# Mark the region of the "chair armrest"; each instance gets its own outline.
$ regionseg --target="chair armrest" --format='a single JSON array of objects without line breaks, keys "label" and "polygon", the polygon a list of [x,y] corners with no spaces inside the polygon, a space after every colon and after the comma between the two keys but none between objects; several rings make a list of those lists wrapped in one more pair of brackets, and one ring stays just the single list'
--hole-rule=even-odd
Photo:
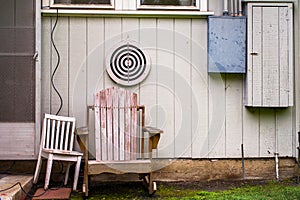
[{"label": "chair armrest", "polygon": [[80,128],[76,128],[75,133],[77,136],[87,136],[88,134],[88,127],[78,127]]},{"label": "chair armrest", "polygon": [[153,127],[149,126],[145,126],[147,127],[143,127],[143,131],[146,132],[148,132],[150,135],[150,137],[154,136],[154,135],[163,133],[163,130]]},{"label": "chair armrest", "polygon": [[88,153],[88,127],[80,127],[75,129],[75,134],[77,137],[77,141],[80,147],[81,151],[83,151],[85,154],[86,156]]},{"label": "chair armrest", "polygon": [[153,127],[147,126],[148,127],[143,127],[143,132],[148,132],[149,134],[149,143],[150,147],[148,147],[152,150],[153,149],[157,149],[158,143],[160,138],[160,134],[164,133],[163,132],[163,130]]}]

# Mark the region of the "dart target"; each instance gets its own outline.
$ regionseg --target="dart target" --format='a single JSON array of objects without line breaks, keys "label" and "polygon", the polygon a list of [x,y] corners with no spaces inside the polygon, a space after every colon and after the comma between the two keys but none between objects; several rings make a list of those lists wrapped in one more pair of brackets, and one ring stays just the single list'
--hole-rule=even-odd
[{"label": "dart target", "polygon": [[107,72],[112,79],[116,82],[122,85],[131,86],[139,83],[143,81],[147,76],[150,70],[150,60],[145,52],[139,47],[135,44],[127,42],[122,42],[108,55],[106,64]]}]

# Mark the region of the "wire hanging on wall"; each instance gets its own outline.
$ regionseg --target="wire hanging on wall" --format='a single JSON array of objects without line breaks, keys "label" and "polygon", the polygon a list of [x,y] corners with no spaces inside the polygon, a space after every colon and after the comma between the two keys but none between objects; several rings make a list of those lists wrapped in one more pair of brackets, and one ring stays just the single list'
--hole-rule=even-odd
[{"label": "wire hanging on wall", "polygon": [[56,11],[56,17],[54,25],[51,31],[51,42],[54,48],[57,55],[57,62],[54,70],[51,76],[51,84],[53,88],[57,94],[60,100],[60,106],[57,112],[56,111],[56,115],[58,115],[62,108],[63,104],[63,100],[61,96],[61,95],[57,89],[54,83],[54,76],[57,71],[58,68],[60,63],[60,55],[58,50],[55,44],[53,34],[54,36],[54,32],[56,28],[58,20],[58,8]]}]

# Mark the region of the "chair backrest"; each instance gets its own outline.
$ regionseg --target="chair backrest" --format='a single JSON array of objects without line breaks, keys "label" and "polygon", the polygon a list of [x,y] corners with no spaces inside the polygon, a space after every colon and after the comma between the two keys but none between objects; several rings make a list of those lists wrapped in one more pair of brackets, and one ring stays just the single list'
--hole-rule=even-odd
[{"label": "chair backrest", "polygon": [[44,116],[42,132],[41,148],[46,149],[56,150],[67,151],[72,151],[73,149],[74,138],[75,124],[76,121],[74,117],[70,117],[58,116],[49,114],[45,114]]},{"label": "chair backrest", "polygon": [[138,123],[138,115],[137,94],[121,88],[113,87],[111,88],[105,89],[95,94],[95,139],[96,161],[111,160],[135,160],[137,157],[137,140],[140,138],[137,134],[139,128]]}]

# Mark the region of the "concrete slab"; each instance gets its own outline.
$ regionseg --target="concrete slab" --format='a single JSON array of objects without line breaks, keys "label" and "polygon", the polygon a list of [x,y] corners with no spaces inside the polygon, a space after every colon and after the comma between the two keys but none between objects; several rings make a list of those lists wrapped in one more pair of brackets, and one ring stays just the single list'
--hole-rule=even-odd
[{"label": "concrete slab", "polygon": [[33,198],[32,199],[32,200],[45,199],[69,199],[70,197],[71,192],[71,188],[66,188],[50,189],[46,191],[42,188],[38,188],[35,193]]},{"label": "concrete slab", "polygon": [[20,186],[21,185],[25,191],[25,192],[29,192],[32,186],[33,176],[29,175],[7,175],[0,179],[0,200],[20,200],[25,199],[26,195],[22,190]]}]

